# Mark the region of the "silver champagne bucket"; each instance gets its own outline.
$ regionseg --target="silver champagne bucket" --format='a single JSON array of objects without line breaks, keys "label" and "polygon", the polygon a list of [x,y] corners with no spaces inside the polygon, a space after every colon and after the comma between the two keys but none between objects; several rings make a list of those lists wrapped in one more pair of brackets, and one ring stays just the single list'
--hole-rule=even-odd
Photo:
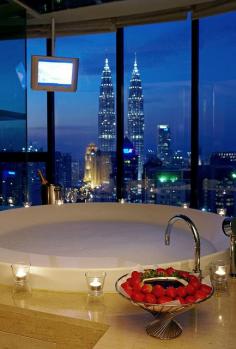
[{"label": "silver champagne bucket", "polygon": [[62,193],[62,188],[60,185],[50,184],[45,184],[47,185],[42,185],[42,204],[44,205],[51,204],[55,204],[59,201],[57,200],[63,200]]}]

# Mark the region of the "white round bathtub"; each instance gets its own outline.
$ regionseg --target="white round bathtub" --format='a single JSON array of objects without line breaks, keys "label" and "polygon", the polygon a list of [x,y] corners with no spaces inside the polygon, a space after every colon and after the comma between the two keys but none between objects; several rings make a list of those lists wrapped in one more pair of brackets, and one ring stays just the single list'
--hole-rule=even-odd
[{"label": "white round bathtub", "polygon": [[206,269],[213,260],[227,258],[229,241],[222,232],[221,226],[223,218],[219,215],[206,213],[201,211],[176,207],[159,205],[126,204],[110,203],[93,203],[89,204],[67,204],[60,206],[50,205],[16,209],[0,212],[0,284],[12,284],[11,264],[26,261],[31,263],[30,283],[33,288],[62,291],[87,291],[85,272],[96,269],[106,271],[107,275],[104,288],[104,292],[115,292],[114,284],[117,278],[141,265],[145,267],[160,265],[166,266],[173,265],[178,268],[189,270],[193,269],[194,243],[193,235],[185,222],[176,222],[172,230],[170,246],[165,246],[164,241],[165,228],[169,219],[176,214],[182,213],[190,217],[198,229],[201,239],[201,269]]}]

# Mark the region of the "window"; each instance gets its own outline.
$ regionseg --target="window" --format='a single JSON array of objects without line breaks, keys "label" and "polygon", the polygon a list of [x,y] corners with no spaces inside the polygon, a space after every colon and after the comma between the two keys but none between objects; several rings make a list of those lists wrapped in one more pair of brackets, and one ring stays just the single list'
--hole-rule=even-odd
[{"label": "window", "polygon": [[1,54],[0,59],[0,75],[1,79],[0,96],[0,152],[15,152],[22,151],[22,149],[26,147],[26,79],[25,53],[25,40],[21,39],[15,40],[0,40],[0,47]]},{"label": "window", "polygon": [[112,33],[58,38],[56,44],[56,55],[64,57],[79,57],[78,89],[76,93],[56,93],[55,101],[56,119],[56,169],[57,181],[66,188],[74,187],[77,191],[79,201],[112,201],[116,200],[115,189],[116,137],[116,122],[115,89],[116,83],[115,42],[116,34]]},{"label": "window", "polygon": [[46,39],[27,39],[27,72],[28,70],[27,83],[28,88],[27,91],[27,109],[28,143],[28,147],[29,151],[47,151],[47,93],[44,91],[35,91],[31,89],[31,55],[46,55]]},{"label": "window", "polygon": [[199,186],[201,195],[200,200],[200,207],[210,211],[217,212],[221,209],[225,209],[228,215],[235,215],[236,211],[236,149],[235,138],[236,120],[235,116],[236,106],[236,68],[235,64],[236,50],[236,13],[230,13],[211,17],[200,20],[200,98],[199,102],[200,116],[200,158],[201,164],[199,168],[200,172]]},{"label": "window", "polygon": [[189,201],[189,177],[190,125],[190,20],[182,22],[146,25],[125,28],[125,116],[126,132],[124,150],[124,165],[126,192],[126,197],[129,202],[141,202],[176,205],[180,205]]}]

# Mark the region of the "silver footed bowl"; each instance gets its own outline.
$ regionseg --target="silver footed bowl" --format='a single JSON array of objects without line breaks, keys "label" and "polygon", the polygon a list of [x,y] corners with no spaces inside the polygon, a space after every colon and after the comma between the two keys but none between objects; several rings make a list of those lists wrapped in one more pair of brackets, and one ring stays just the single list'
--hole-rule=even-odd
[{"label": "silver footed bowl", "polygon": [[[137,302],[133,301],[129,295],[125,291],[121,286],[128,278],[129,274],[125,274],[117,280],[115,286],[118,293],[133,304],[140,307],[145,310],[151,313],[155,318],[151,323],[147,325],[146,330],[147,334],[154,337],[161,339],[173,339],[181,335],[182,331],[182,327],[174,318],[178,315],[187,311],[191,309],[198,304],[205,301],[213,295],[214,291],[213,285],[211,293],[204,298],[193,303],[181,304],[179,302],[175,301],[163,304],[153,304],[142,302]],[[158,277],[150,279],[152,281],[162,281],[175,282],[177,281],[184,286],[188,284],[186,280],[175,277],[171,277]],[[148,282],[148,279],[143,280]]]}]

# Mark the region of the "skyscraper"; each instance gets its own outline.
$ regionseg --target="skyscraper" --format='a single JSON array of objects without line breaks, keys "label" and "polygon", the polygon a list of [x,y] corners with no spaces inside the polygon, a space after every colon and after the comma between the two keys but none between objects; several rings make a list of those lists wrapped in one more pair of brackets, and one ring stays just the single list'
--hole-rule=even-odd
[{"label": "skyscraper", "polygon": [[108,59],[106,57],[104,67],[102,72],[100,89],[99,102],[98,125],[98,141],[99,139],[98,146],[101,151],[111,152],[116,150],[116,125],[115,106],[115,102],[113,86],[112,81],[111,71],[108,63]]},{"label": "skyscraper", "polygon": [[162,161],[164,166],[168,166],[170,164],[171,158],[171,136],[170,127],[167,125],[157,125],[157,154],[158,158]]},{"label": "skyscraper", "polygon": [[138,156],[138,179],[141,179],[143,169],[144,157],[144,121],[143,94],[141,81],[140,74],[138,69],[136,57],[135,58],[134,65],[130,82],[129,90],[128,103],[128,137],[133,144],[136,152]]},{"label": "skyscraper", "polygon": [[106,152],[101,152],[96,146],[96,145],[91,143],[87,146],[86,151],[85,158],[85,162],[84,181],[89,184],[93,190],[94,188],[105,184],[109,184],[110,180],[111,166],[111,162],[110,155]]}]

